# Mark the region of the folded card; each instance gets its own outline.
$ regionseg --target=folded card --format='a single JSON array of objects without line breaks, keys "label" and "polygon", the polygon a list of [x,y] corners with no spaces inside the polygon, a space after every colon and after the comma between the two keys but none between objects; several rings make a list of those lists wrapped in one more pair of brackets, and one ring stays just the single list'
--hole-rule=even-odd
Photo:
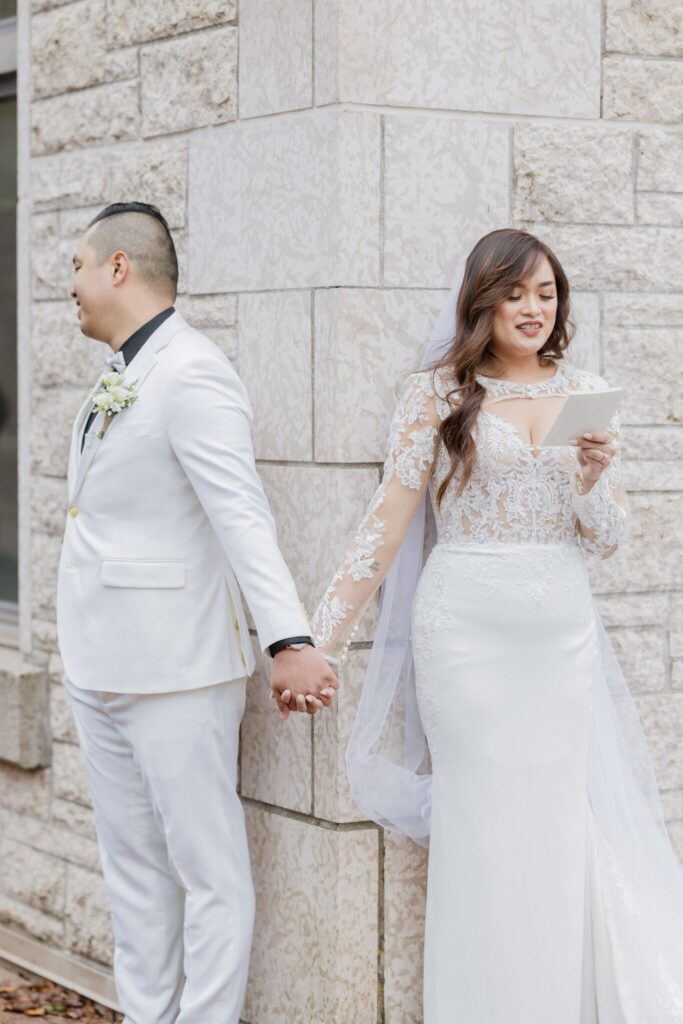
[{"label": "folded card", "polygon": [[579,437],[585,433],[602,432],[606,430],[613,415],[619,405],[623,391],[621,387],[598,392],[580,392],[570,393],[540,446],[563,446],[569,444],[570,439]]}]

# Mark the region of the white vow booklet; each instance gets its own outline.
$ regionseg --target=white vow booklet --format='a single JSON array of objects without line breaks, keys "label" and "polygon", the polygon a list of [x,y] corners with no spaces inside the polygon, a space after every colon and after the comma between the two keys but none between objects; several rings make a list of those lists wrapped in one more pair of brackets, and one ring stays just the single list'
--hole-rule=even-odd
[{"label": "white vow booklet", "polygon": [[619,406],[623,390],[622,388],[611,388],[601,392],[580,392],[570,393],[547,434],[539,446],[563,446],[568,444],[571,438],[579,437],[585,433],[605,431],[613,414]]}]

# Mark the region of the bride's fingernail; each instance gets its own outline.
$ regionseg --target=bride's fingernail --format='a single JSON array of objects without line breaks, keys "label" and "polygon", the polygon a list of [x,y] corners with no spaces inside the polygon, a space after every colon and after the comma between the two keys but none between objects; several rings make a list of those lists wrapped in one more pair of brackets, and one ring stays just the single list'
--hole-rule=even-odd
[{"label": "bride's fingernail", "polygon": [[593,436],[591,433],[587,433],[582,436],[586,439],[587,439],[591,440]]}]

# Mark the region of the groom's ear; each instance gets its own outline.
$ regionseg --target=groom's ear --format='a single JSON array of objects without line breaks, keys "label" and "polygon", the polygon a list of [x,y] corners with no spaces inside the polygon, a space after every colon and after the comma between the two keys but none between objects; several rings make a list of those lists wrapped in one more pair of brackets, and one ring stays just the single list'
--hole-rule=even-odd
[{"label": "groom's ear", "polygon": [[114,287],[118,287],[122,285],[128,276],[130,271],[130,262],[126,252],[119,250],[111,255],[109,260],[111,272],[111,279]]}]

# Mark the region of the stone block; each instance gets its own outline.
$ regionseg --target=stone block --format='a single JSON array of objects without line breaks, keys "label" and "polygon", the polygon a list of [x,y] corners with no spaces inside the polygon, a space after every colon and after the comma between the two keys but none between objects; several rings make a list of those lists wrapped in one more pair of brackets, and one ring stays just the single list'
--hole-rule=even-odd
[{"label": "stone block", "polygon": [[118,143],[138,137],[140,120],[137,79],[118,83],[100,85],[89,89],[36,101],[31,106],[31,152],[35,155],[48,154],[63,150],[98,144]]},{"label": "stone block", "polygon": [[239,321],[237,335],[237,369],[248,391],[254,414],[254,450],[257,458],[277,460],[310,460],[312,456],[311,422],[312,418],[312,345],[311,298],[309,293],[291,292],[272,292],[244,295],[239,298]]},{"label": "stone block", "polygon": [[576,327],[576,332],[566,353],[569,360],[578,366],[591,372],[599,373],[601,365],[600,347],[600,301],[597,293],[573,291],[571,295],[571,318]]},{"label": "stone block", "polygon": [[[308,1024],[327,1024],[331,1021],[352,1021],[356,1024],[376,1024],[377,1014],[378,924],[377,920],[378,838],[377,830],[336,831],[254,807],[247,807],[247,821],[256,893],[256,923],[247,996],[243,1013],[245,1020],[263,1022],[304,1021]],[[297,984],[290,983],[296,973]]]},{"label": "stone block", "polygon": [[35,14],[31,20],[31,60],[33,97],[39,98],[99,84],[106,80],[107,39],[106,34],[105,0],[85,0],[85,2],[57,7],[49,11]]},{"label": "stone block", "polygon": [[637,188],[642,191],[667,192],[679,193],[683,191],[683,132],[678,128],[656,128],[641,129],[639,133],[639,142]]},{"label": "stone block", "polygon": [[71,282],[73,250],[59,234],[59,219],[56,213],[36,214],[31,221],[31,251],[32,293],[34,299],[66,299]]},{"label": "stone block", "polygon": [[578,224],[546,224],[539,222],[524,222],[519,225],[548,243],[560,260],[573,288],[597,291],[657,291],[665,280],[672,292],[683,291],[683,264],[679,259],[683,238],[682,229],[634,225],[630,226]]},{"label": "stone block", "polygon": [[680,739],[683,734],[683,693],[670,693],[668,694],[641,696],[637,699],[638,709],[645,732],[659,787],[665,789],[680,787],[683,783],[683,746]]},{"label": "stone block", "polygon": [[667,822],[683,820],[683,792],[680,788],[660,792],[660,796],[665,819]]},{"label": "stone block", "polygon": [[25,770],[5,762],[0,762],[0,806],[13,811],[40,819],[46,819],[49,813],[51,790],[51,769]]},{"label": "stone block", "polygon": [[[187,169],[187,143],[182,139],[169,141],[156,139],[150,143],[115,147],[115,160],[110,149],[99,149],[75,153],[69,152],[37,158],[32,161],[32,196],[37,210],[58,207],[61,211],[60,235],[72,239],[79,237],[95,214],[110,202],[136,200],[151,202],[160,207],[172,229],[184,225]],[[72,241],[67,256],[71,275]],[[68,216],[64,211],[76,207]]]},{"label": "stone block", "polygon": [[683,118],[683,66],[680,61],[663,59],[653,60],[629,56],[607,55],[603,61],[603,114],[604,119],[670,123],[679,124]]},{"label": "stone block", "polygon": [[510,134],[507,126],[489,122],[482,124],[439,117],[391,115],[386,117],[385,147],[384,230],[384,281],[389,287],[443,288],[452,286],[458,261],[464,257],[482,234],[508,224],[510,205]]},{"label": "stone block", "polygon": [[677,691],[683,690],[683,658],[682,658],[672,660],[671,675],[671,686],[672,690]]},{"label": "stone block", "polygon": [[43,390],[36,388],[33,393],[33,405],[30,428],[31,436],[31,467],[33,472],[54,477],[65,477],[67,472],[68,457],[72,431],[76,415],[87,396],[88,389],[54,388]]},{"label": "stone block", "polygon": [[52,821],[66,830],[80,837],[84,837],[95,842],[97,837],[94,813],[91,808],[86,808],[71,802],[55,797],[52,802]]},{"label": "stone block", "polygon": [[605,46],[607,51],[635,54],[678,57],[683,56],[683,14],[679,5],[668,0],[649,0],[645,3],[637,3],[632,0],[607,0],[605,22]]},{"label": "stone block", "polygon": [[631,223],[634,219],[633,180],[635,160],[635,134],[629,131],[610,131],[600,127],[553,125],[538,125],[530,122],[517,125],[514,130],[514,216],[519,219],[619,223]]},{"label": "stone block", "polygon": [[[364,516],[368,503],[378,483],[378,472],[372,468],[362,468],[261,466],[260,472],[277,524],[280,547],[295,577],[301,598],[311,618],[341,559],[342,554]],[[371,638],[374,618],[374,603],[362,622],[356,637],[358,642]]]},{"label": "stone block", "polygon": [[599,116],[601,12],[598,2],[544,0],[482,5],[440,0],[417,4],[404,0],[368,0],[361,6],[349,0],[332,0],[316,6],[316,102],[323,103],[343,101],[422,108],[581,117]]},{"label": "stone block", "polygon": [[318,461],[341,462],[383,462],[385,458],[389,425],[396,403],[396,388],[406,374],[419,366],[421,354],[448,293],[440,291],[356,289],[331,289],[316,293],[315,340],[315,454]]},{"label": "stone block", "polygon": [[46,534],[34,533],[32,537],[31,564],[31,588],[32,606],[35,613],[46,618],[55,618],[56,604],[57,577],[62,540],[61,536]]},{"label": "stone block", "polygon": [[4,835],[0,852],[0,868],[3,891],[6,895],[57,917],[63,916],[65,903],[66,865],[56,857],[36,850],[22,843],[16,842]]},{"label": "stone block", "polygon": [[237,68],[237,29],[232,27],[221,27],[143,47],[140,56],[142,135],[150,136],[227,122],[236,118]]},{"label": "stone block", "polygon": [[[683,397],[678,376],[670,368],[680,366],[683,355],[683,330],[607,328],[603,335],[605,375],[613,386],[622,386],[625,390],[622,406],[622,422],[633,424],[683,424]],[[651,358],[654,351],[658,354],[656,359]]]},{"label": "stone block", "polygon": [[654,593],[683,588],[683,499],[679,493],[631,493],[629,497],[630,513],[627,525],[627,539],[611,557],[606,560],[587,555],[587,563],[592,587],[595,594],[618,593]]},{"label": "stone block", "polygon": [[0,893],[0,923],[4,924],[28,934],[42,942],[58,947],[62,947],[64,936],[64,923],[62,919],[54,917],[10,898]]},{"label": "stone block", "polygon": [[107,346],[84,336],[79,326],[74,303],[69,300],[34,303],[33,308],[31,336],[32,382],[40,388],[59,387],[75,387],[83,390],[84,396],[88,389],[94,385],[102,369],[103,356],[111,350]]},{"label": "stone block", "polygon": [[[97,843],[81,834],[75,834],[61,827],[50,825],[22,815],[5,813],[1,820],[5,838],[37,852],[42,859],[37,861],[38,870],[33,870],[31,858],[24,861],[18,856],[16,869],[20,875],[19,884],[32,890],[37,884],[39,893],[43,890],[41,875],[45,875],[49,883],[51,872],[50,862],[54,863],[54,873],[65,881],[65,866],[67,861],[99,872],[100,858]],[[62,908],[49,911],[59,915],[63,914],[64,888],[63,883],[58,891]],[[35,899],[21,898],[35,905]],[[26,878],[27,873],[36,878]]]},{"label": "stone block", "polygon": [[312,813],[312,722],[308,715],[294,714],[286,721],[280,720],[276,703],[270,696],[270,658],[260,654],[254,644],[258,667],[247,684],[247,705],[241,727],[240,790],[241,796],[307,814]]},{"label": "stone block", "polygon": [[34,475],[31,481],[31,517],[32,527],[36,532],[58,536],[63,534],[67,504],[67,495],[66,480],[62,478],[56,478]]},{"label": "stone block", "polygon": [[31,624],[31,631],[33,650],[51,652],[58,650],[58,641],[56,623],[37,618],[33,618]]},{"label": "stone block", "polygon": [[384,838],[384,954],[385,1024],[422,1024],[423,953],[428,851],[411,840],[386,832]]},{"label": "stone block", "polygon": [[379,208],[380,116],[370,112],[319,110],[261,122],[249,121],[194,135],[190,143],[189,236],[189,291],[195,294],[225,291],[252,291],[339,285],[375,285],[379,283]]},{"label": "stone block", "polygon": [[54,795],[62,799],[87,807],[91,806],[90,792],[80,749],[70,743],[55,742],[53,748],[53,789]]},{"label": "stone block", "polygon": [[683,658],[683,594],[671,594],[671,604],[670,625],[671,629],[670,634],[670,653],[673,658]]},{"label": "stone block", "polygon": [[637,211],[637,221],[644,224],[670,226],[683,226],[683,195],[679,194],[638,193],[636,197]]},{"label": "stone block", "polygon": [[656,491],[683,491],[683,463],[676,461],[659,460],[641,461],[628,459],[624,462],[623,475],[624,484],[627,490]]},{"label": "stone block", "polygon": [[102,876],[69,863],[67,870],[67,891],[65,927],[66,934],[65,941],[67,947],[71,952],[106,965],[111,965],[113,957],[113,939],[109,906]]},{"label": "stone block", "polygon": [[50,685],[50,720],[53,739],[57,741],[73,744],[77,746],[79,741],[69,696],[61,681]]},{"label": "stone block", "polygon": [[316,817],[335,822],[360,822],[366,818],[352,800],[348,786],[345,756],[348,742],[355,717],[367,665],[368,652],[364,650],[351,651],[347,663],[337,672],[340,685],[331,708],[317,714],[313,721],[315,740],[314,746],[315,798],[314,813]]},{"label": "stone block", "polygon": [[[627,426],[623,429],[622,447],[628,461],[632,460],[655,461],[659,460],[670,461],[676,461],[683,460],[683,432],[679,426],[672,426],[668,427],[658,426],[631,427]],[[635,490],[641,489],[635,486]]]},{"label": "stone block", "polygon": [[683,294],[669,293],[646,293],[606,292],[603,297],[603,314],[605,324],[611,326],[646,327],[683,327]]},{"label": "stone block", "polygon": [[312,34],[313,6],[310,0],[250,0],[242,5],[239,24],[240,42],[239,101],[240,117],[247,118],[309,107],[312,103],[312,79],[313,49]]},{"label": "stone block", "polygon": [[49,766],[51,758],[51,750],[49,730],[49,701],[48,680],[44,668],[25,661],[19,651],[8,648],[0,648],[0,759],[25,769],[31,769]]},{"label": "stone block", "polygon": [[598,608],[603,622],[606,627],[662,626],[667,624],[669,620],[669,605],[668,594],[609,594],[597,597]]},{"label": "stone block", "polygon": [[236,0],[183,0],[182,4],[174,0],[107,0],[107,21],[108,41],[110,46],[124,46],[211,27],[234,20],[236,12]]},{"label": "stone block", "polygon": [[663,628],[644,627],[634,628],[610,629],[610,639],[617,657],[632,693],[651,693],[665,690],[667,685],[667,637]]},{"label": "stone block", "polygon": [[226,329],[236,327],[237,319],[237,297],[229,295],[191,295],[183,294],[178,297],[176,307],[191,325],[201,330],[212,328]]}]

